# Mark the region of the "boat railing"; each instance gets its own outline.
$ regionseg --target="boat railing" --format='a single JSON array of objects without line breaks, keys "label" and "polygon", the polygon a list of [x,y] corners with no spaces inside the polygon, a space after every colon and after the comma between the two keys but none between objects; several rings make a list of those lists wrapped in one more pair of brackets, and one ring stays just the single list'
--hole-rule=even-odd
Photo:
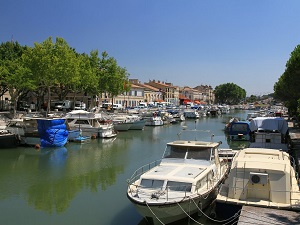
[{"label": "boat railing", "polygon": [[[225,194],[229,193],[229,189],[233,189],[235,194],[238,191],[242,191],[242,193],[247,193],[247,191],[252,191],[254,190],[259,192],[260,191],[266,191],[265,187],[252,187],[244,186],[246,187],[233,186],[231,187],[224,184],[221,184],[220,191],[221,194],[222,192],[222,188],[225,188],[226,190],[227,191],[223,193]],[[268,190],[269,193],[270,199],[272,195],[271,192],[274,193],[288,193],[292,195],[292,194],[296,194],[297,198],[293,199],[292,197],[289,199],[294,200],[298,200],[299,202],[299,198],[298,197],[300,193],[300,189],[299,191],[291,190],[280,190],[272,188],[269,185]],[[271,202],[271,199],[270,200]]]},{"label": "boat railing", "polygon": [[[218,172],[217,174],[209,173],[201,180],[202,185],[198,186],[200,183],[196,184],[181,184],[161,186],[145,188],[144,186],[140,185],[135,185],[134,183],[140,176],[140,174],[144,173],[150,164],[147,164],[136,171],[132,177],[128,180],[129,192],[132,196],[137,196],[141,195],[150,199],[154,199],[158,200],[159,199],[165,201],[169,201],[187,198],[196,193],[199,196],[203,196],[203,198],[207,198],[210,193],[215,190],[215,188],[219,183],[221,177],[227,172],[223,170]],[[195,190],[194,193],[190,191]],[[155,160],[154,164],[155,166]],[[172,193],[172,195],[169,194]]]},{"label": "boat railing", "polygon": [[160,164],[161,160],[160,158],[160,160],[156,160],[137,169],[133,174],[130,179],[127,180],[127,182],[129,185],[134,183],[134,182],[140,178],[140,176],[154,167]]}]

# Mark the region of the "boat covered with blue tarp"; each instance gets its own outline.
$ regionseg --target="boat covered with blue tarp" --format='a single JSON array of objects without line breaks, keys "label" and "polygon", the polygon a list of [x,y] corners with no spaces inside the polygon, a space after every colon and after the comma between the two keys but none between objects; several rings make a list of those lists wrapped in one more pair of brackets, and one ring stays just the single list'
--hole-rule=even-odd
[{"label": "boat covered with blue tarp", "polygon": [[38,119],[38,131],[40,136],[41,146],[42,147],[59,147],[63,146],[67,143],[68,139],[68,131],[65,123],[65,119]]}]

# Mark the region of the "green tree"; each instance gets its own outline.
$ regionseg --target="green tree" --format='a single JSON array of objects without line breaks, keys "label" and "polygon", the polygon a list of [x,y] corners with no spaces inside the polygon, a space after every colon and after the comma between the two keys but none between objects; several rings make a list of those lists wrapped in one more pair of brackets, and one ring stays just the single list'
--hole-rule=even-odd
[{"label": "green tree", "polygon": [[215,94],[216,101],[221,104],[238,104],[243,100],[245,99],[246,95],[246,91],[237,85],[233,83],[225,83],[227,84],[222,84],[216,87],[214,92]]},{"label": "green tree", "polygon": [[257,97],[258,96],[252,95],[247,99],[247,102],[253,103],[257,101],[258,100]]},{"label": "green tree", "polygon": [[123,67],[118,66],[117,62],[113,57],[109,57],[107,53],[108,52],[103,52],[99,64],[100,64],[99,73],[99,91],[102,92],[107,92],[112,99],[112,103],[114,98],[114,97],[125,92],[126,91],[130,88],[128,79],[129,75],[127,72],[126,68],[121,68]]},{"label": "green tree", "polygon": [[280,76],[278,80],[274,85],[274,96],[275,98],[284,102],[285,106],[289,108],[290,111],[294,116],[297,112],[297,108],[299,108],[298,101],[299,103],[300,97],[299,87],[300,85],[300,45],[298,45],[293,51],[290,56],[290,59],[287,61],[286,66],[284,73]]},{"label": "green tree", "polygon": [[55,43],[52,42],[52,38],[50,37],[40,44],[38,43],[34,43],[34,47],[30,49],[24,53],[24,60],[32,72],[32,77],[38,87],[41,88],[46,89],[48,94],[47,101],[48,99],[47,110],[47,114],[50,110],[51,94],[51,88],[55,90],[59,97],[62,98],[69,92],[71,91],[70,87],[72,87],[80,81],[79,72],[79,61],[77,56],[74,50],[70,48],[66,41],[64,39],[57,37]]},{"label": "green tree", "polygon": [[7,42],[1,44],[0,49],[0,69],[1,87],[1,92],[8,91],[11,97],[11,101],[14,107],[13,116],[15,117],[16,113],[17,105],[18,98],[25,92],[29,90],[34,90],[36,87],[32,79],[31,72],[25,65],[21,54],[29,48],[21,46],[16,42]]}]

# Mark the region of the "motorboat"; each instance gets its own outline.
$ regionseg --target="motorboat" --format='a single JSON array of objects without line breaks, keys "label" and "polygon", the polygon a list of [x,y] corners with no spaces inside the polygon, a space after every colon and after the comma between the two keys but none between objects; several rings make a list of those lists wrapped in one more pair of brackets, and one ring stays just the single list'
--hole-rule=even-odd
[{"label": "motorboat", "polygon": [[145,126],[160,126],[164,125],[164,121],[163,121],[161,116],[156,115],[152,115],[154,116],[145,117],[146,123],[145,121]]},{"label": "motorboat", "polygon": [[183,113],[183,114],[185,118],[189,118],[196,119],[200,117],[200,116],[197,110],[195,109],[185,109]]},{"label": "motorboat", "polygon": [[146,120],[140,116],[136,115],[127,115],[127,117],[132,123],[131,128],[130,126],[129,130],[143,130],[145,126]]},{"label": "motorboat", "polygon": [[82,135],[85,136],[101,138],[108,138],[115,137],[116,133],[114,129],[114,126],[110,117],[106,116],[101,113],[96,113],[90,112],[83,110],[74,110],[72,111],[67,113],[64,118],[67,122],[67,126],[69,127],[69,130],[76,130],[78,129],[82,131]]},{"label": "motorboat", "polygon": [[29,146],[54,147],[59,147],[63,146],[67,143],[68,139],[68,131],[64,119],[58,118],[50,118],[29,116],[25,116],[20,119],[13,119],[7,123],[7,129],[19,136],[21,146],[22,145]]},{"label": "motorboat", "polygon": [[283,118],[279,117],[256,117],[250,121],[250,130],[252,134],[251,143],[250,142],[250,147],[259,148],[266,148],[277,149],[285,151],[289,151],[288,142],[288,125],[287,121]]},{"label": "motorboat", "polygon": [[228,219],[237,214],[243,205],[290,210],[300,211],[300,195],[298,183],[298,178],[295,167],[295,163],[292,157],[287,153],[280,150],[264,148],[245,148],[245,149],[237,151],[233,159],[228,177],[221,186],[219,193],[216,199],[216,208],[217,216],[221,218]]},{"label": "motorboat", "polygon": [[151,224],[167,224],[184,218],[195,213],[200,210],[207,208],[216,197],[218,188],[228,171],[228,165],[223,159],[219,158],[218,151],[221,142],[188,140],[182,140],[180,139],[167,143],[162,159],[148,164],[136,170],[132,176],[128,181],[127,197],[135,206],[138,212]]},{"label": "motorboat", "polygon": [[131,128],[132,124],[132,122],[124,115],[118,116],[120,115],[114,115],[112,121],[113,121],[114,129],[117,131],[127,131]]},{"label": "motorboat", "polygon": [[250,122],[248,121],[238,121],[236,122],[231,122],[229,129],[229,139],[233,141],[250,141],[250,131],[251,133],[250,126]]},{"label": "motorboat", "polygon": [[6,129],[0,129],[0,148],[14,148],[18,146],[20,142],[19,136]]}]

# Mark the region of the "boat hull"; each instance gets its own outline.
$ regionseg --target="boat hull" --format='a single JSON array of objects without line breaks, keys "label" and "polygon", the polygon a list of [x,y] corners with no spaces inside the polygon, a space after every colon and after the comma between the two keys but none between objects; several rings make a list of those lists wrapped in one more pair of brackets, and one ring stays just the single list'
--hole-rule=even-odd
[{"label": "boat hull", "polygon": [[145,126],[146,121],[144,120],[137,120],[139,121],[135,121],[131,124],[133,125],[128,129],[131,130],[143,130]]},{"label": "boat hull", "polygon": [[18,146],[19,145],[19,141],[18,137],[14,134],[6,134],[4,135],[0,135],[0,148],[14,148]]},{"label": "boat hull", "polygon": [[135,206],[138,212],[150,223],[155,224],[153,225],[160,224],[166,224],[170,223],[186,218],[187,214],[192,215],[207,208],[217,196],[217,187],[209,193],[202,195],[198,195],[193,198],[189,198],[179,202],[166,203],[162,204],[154,204],[142,202],[135,202],[127,193],[127,196],[130,200]]}]

